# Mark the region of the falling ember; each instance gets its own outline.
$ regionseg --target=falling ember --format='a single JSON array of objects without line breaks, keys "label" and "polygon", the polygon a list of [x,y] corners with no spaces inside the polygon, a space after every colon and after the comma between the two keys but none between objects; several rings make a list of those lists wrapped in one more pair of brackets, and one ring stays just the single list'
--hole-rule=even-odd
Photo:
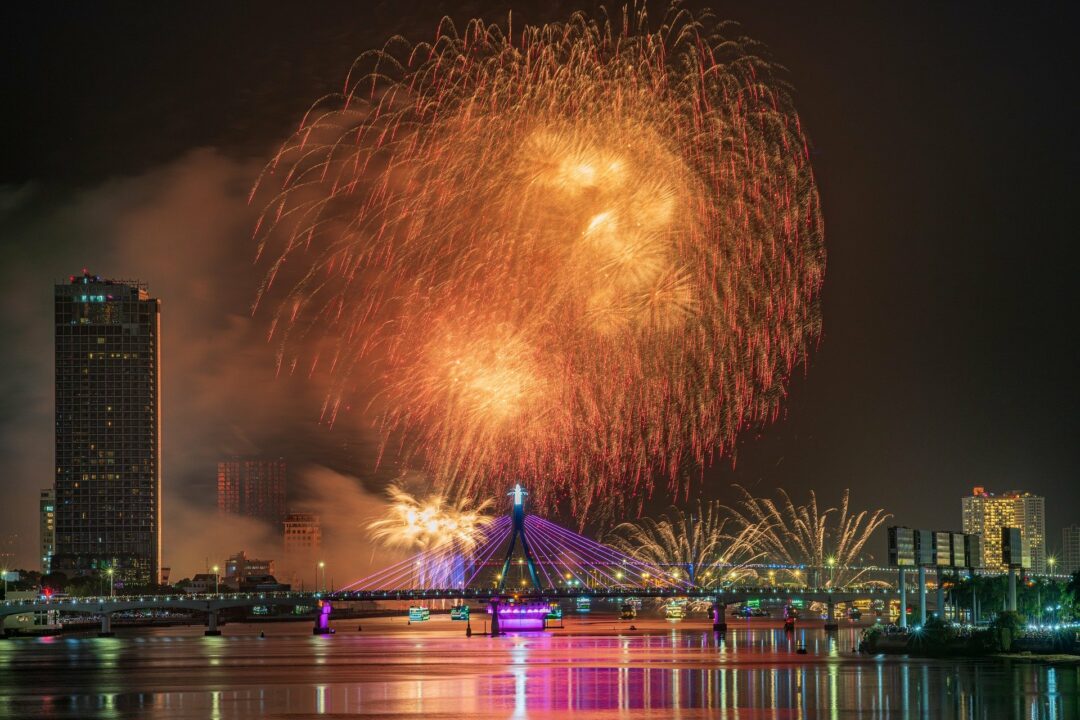
[{"label": "falling ember", "polygon": [[[674,507],[658,519],[646,518],[616,526],[609,537],[611,546],[643,562],[683,573],[690,583],[704,587],[721,587],[735,583],[743,583],[756,577],[756,570],[751,566],[767,558],[761,546],[762,536],[770,530],[768,525],[735,523],[718,502],[699,503],[690,514]],[[738,528],[729,531],[729,522]]]},{"label": "falling ember", "polygon": [[[863,548],[873,534],[891,515],[882,509],[855,512],[850,509],[850,490],[845,490],[839,508],[820,509],[814,491],[809,490],[809,501],[804,505],[795,505],[786,491],[779,489],[780,502],[751,495],[745,488],[736,485],[742,496],[740,507],[727,509],[739,526],[745,529],[755,529],[757,547],[771,562],[805,566],[818,575],[816,580],[827,586],[847,586],[861,581],[864,574]],[[804,576],[790,578],[800,582],[811,579]]]},{"label": "falling ember", "polygon": [[797,115],[774,67],[751,52],[748,41],[723,36],[735,29],[675,8],[656,26],[639,10],[611,22],[576,14],[566,23],[508,31],[473,20],[461,35],[445,20],[433,42],[409,46],[399,38],[357,59],[342,95],[318,102],[264,172],[259,185],[273,193],[255,236],[269,266],[259,302],[272,298],[286,367],[308,367],[317,352],[333,357],[330,408],[355,395],[365,398],[400,462],[422,464],[443,490],[490,497],[510,481],[526,480],[541,506],[565,500],[581,515],[601,498],[638,503],[659,476],[678,488],[687,464],[700,464],[731,449],[739,429],[775,418],[790,374],[820,333],[819,293],[824,273],[823,231],[818,196]]}]

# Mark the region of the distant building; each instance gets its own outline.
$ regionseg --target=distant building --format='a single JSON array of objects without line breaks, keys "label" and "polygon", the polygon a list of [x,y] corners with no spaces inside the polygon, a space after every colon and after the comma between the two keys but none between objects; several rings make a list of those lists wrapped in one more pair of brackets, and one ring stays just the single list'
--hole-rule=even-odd
[{"label": "distant building", "polygon": [[1062,554],[1060,567],[1060,571],[1066,573],[1071,574],[1080,571],[1080,526],[1076,525],[1073,525],[1063,528],[1062,535]]},{"label": "distant building", "polygon": [[311,513],[289,513],[285,518],[284,550],[286,554],[303,553],[312,553],[323,547],[323,531],[319,516]]},{"label": "distant building", "polygon": [[143,584],[159,581],[161,565],[161,528],[160,301],[150,296],[147,287],[139,282],[103,279],[85,272],[80,276],[72,276],[69,283],[55,285],[55,551],[51,568],[71,574],[93,573],[112,567],[120,580]]},{"label": "distant building", "polygon": [[181,583],[180,588],[183,592],[191,594],[206,594],[221,590],[220,578],[215,573],[200,573],[195,575],[188,581]]},{"label": "distant building", "polygon": [[286,554],[292,555],[315,554],[321,547],[322,538],[321,531],[321,525],[319,516],[311,513],[298,512],[289,514],[284,521],[284,540],[283,547]]},{"label": "distant building", "polygon": [[284,523],[283,545],[285,570],[291,585],[303,587],[308,571],[314,572],[311,578],[313,586],[317,586],[318,578],[317,562],[319,561],[322,543],[322,534],[320,518],[316,513],[296,512],[288,515]]},{"label": "distant building", "polygon": [[257,575],[253,574],[248,576],[245,580],[238,585],[237,589],[242,592],[282,592],[291,590],[291,585],[279,582],[273,575]]},{"label": "distant building", "polygon": [[274,575],[274,562],[270,560],[263,560],[248,558],[245,551],[241,551],[227,559],[224,582],[232,588],[238,590],[250,579],[262,578]]},{"label": "distant building", "polygon": [[1035,573],[1045,573],[1047,568],[1046,561],[1045,526],[1045,499],[1031,494],[1012,491],[997,495],[988,492],[982,487],[975,487],[971,496],[962,498],[963,532],[982,535],[983,566],[988,569],[1002,571],[1006,569],[1002,560],[1001,527],[1019,527],[1023,538],[1029,547],[1032,561],[1031,570]]},{"label": "distant building", "polygon": [[40,550],[39,555],[42,574],[47,574],[51,572],[52,557],[55,553],[55,490],[50,488],[40,490],[39,511]]},{"label": "distant building", "polygon": [[286,462],[283,458],[273,459],[248,457],[227,459],[219,462],[217,469],[217,505],[220,512],[235,515],[260,519],[278,528],[286,516]]}]

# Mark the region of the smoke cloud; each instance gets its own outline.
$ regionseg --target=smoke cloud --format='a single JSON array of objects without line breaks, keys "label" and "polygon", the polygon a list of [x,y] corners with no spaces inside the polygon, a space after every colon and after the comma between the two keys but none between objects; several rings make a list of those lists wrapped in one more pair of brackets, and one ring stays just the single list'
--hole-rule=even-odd
[{"label": "smoke cloud", "polygon": [[[38,567],[38,492],[53,482],[53,370],[52,285],[85,269],[108,278],[144,280],[162,303],[164,565],[171,568],[171,579],[186,577],[242,549],[253,556],[280,559],[281,530],[234,519],[223,525],[215,512],[216,461],[231,454],[262,454],[285,457],[289,463],[289,506],[322,514],[327,544],[336,539],[365,542],[356,532],[386,477],[373,473],[376,442],[361,412],[351,413],[331,429],[317,424],[324,391],[318,381],[277,372],[276,345],[266,340],[270,313],[251,315],[251,305],[264,268],[253,266],[254,248],[250,238],[255,209],[246,200],[261,163],[228,158],[214,149],[199,149],[149,173],[111,181],[73,195],[56,197],[37,185],[0,188],[0,232],[4,238],[0,286],[8,319],[7,352],[0,357],[1,444],[8,465],[0,483],[5,522],[0,535],[18,535],[16,565]],[[363,551],[326,559],[342,578],[363,566]]]}]

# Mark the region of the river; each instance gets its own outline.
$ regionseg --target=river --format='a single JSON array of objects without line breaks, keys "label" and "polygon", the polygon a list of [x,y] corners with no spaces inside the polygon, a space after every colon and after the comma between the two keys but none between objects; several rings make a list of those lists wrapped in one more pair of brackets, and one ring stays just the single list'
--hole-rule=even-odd
[{"label": "river", "polygon": [[662,718],[931,718],[1065,720],[1080,718],[1080,666],[1051,666],[1022,662],[933,660],[860,656],[852,652],[860,629],[848,626],[831,638],[819,627],[805,626],[788,635],[772,621],[733,621],[725,638],[717,639],[704,621],[636,620],[634,626],[605,617],[568,618],[564,630],[489,638],[476,617],[474,637],[465,638],[463,624],[436,615],[428,622],[408,625],[404,618],[337,621],[335,636],[312,637],[308,623],[224,625],[222,637],[203,637],[201,627],[120,629],[115,638],[100,639],[92,635],[0,640],[0,718],[298,718],[336,716],[454,718],[569,718],[657,717]]}]

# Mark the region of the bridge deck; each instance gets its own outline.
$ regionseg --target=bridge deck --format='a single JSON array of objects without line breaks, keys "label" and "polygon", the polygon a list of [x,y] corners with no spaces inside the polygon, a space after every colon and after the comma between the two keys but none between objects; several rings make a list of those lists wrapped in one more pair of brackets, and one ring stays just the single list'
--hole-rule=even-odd
[{"label": "bridge deck", "polygon": [[540,601],[588,597],[596,599],[647,598],[688,598],[720,601],[725,604],[735,604],[752,599],[777,600],[799,598],[803,600],[826,602],[848,602],[858,599],[890,598],[899,596],[896,590],[877,588],[781,588],[777,587],[681,588],[649,588],[618,587],[612,588],[523,589],[517,592],[470,588],[460,589],[408,589],[313,593],[239,593],[235,594],[132,596],[51,599],[0,602],[0,617],[21,613],[55,611],[71,613],[97,614],[146,609],[181,609],[199,612],[207,612],[239,607],[317,605],[321,599],[336,602],[375,601],[476,600],[486,602],[509,599]]}]

